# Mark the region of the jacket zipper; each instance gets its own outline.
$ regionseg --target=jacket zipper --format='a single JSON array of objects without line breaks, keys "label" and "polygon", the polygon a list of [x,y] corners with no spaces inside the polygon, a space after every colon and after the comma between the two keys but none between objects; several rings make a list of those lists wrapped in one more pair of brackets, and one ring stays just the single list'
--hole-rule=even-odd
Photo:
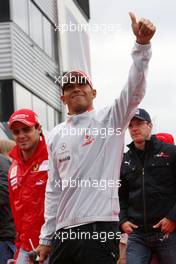
[{"label": "jacket zipper", "polygon": [[144,227],[146,233],[147,231],[147,218],[146,214],[147,216],[146,211],[146,204],[145,189],[145,179],[144,166],[142,169],[142,189],[143,193],[142,191],[143,197],[143,207],[144,213],[143,211],[144,219]]},{"label": "jacket zipper", "polygon": [[141,164],[142,170],[142,191],[143,207],[143,217],[144,229],[146,233],[148,231],[147,224],[147,217],[146,204],[145,189],[145,168],[144,170],[146,161],[146,155],[145,158],[143,166],[138,156],[135,151],[133,152],[139,163],[137,164]]},{"label": "jacket zipper", "polygon": [[148,160],[150,155],[151,155],[151,145],[150,147],[149,142],[145,142],[148,144],[146,145],[145,146],[145,151],[144,149],[145,153],[144,161],[143,165],[142,163],[136,152],[136,151],[131,150],[133,151],[131,152],[134,153],[136,158],[138,158],[135,160],[139,162],[138,165],[140,164],[142,169],[142,191],[143,207],[143,217],[144,229],[146,233],[148,232],[147,217],[146,201],[145,184],[145,167],[147,166],[145,166]]}]

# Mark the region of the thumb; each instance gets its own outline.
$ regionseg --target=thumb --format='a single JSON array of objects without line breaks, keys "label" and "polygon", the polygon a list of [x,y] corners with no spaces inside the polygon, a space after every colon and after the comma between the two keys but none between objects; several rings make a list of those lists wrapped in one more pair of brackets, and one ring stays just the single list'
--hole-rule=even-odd
[{"label": "thumb", "polygon": [[161,221],[159,222],[155,225],[154,224],[153,228],[159,228],[161,226],[162,222]]},{"label": "thumb", "polygon": [[138,226],[134,224],[131,224],[132,227],[136,229],[137,227],[138,229]]},{"label": "thumb", "polygon": [[40,252],[39,257],[39,263],[44,263],[42,262],[46,259],[46,255],[42,252]]},{"label": "thumb", "polygon": [[129,12],[129,15],[131,19],[132,24],[137,24],[136,16],[133,14],[135,13]]}]

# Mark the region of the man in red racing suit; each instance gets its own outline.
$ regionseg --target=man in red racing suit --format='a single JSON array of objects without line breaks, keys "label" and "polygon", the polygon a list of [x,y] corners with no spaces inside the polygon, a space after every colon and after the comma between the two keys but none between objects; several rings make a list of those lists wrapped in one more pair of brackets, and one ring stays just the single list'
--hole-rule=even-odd
[{"label": "man in red racing suit", "polygon": [[20,109],[12,114],[9,120],[9,127],[11,128],[16,145],[11,151],[10,155],[13,161],[9,171],[9,183],[10,201],[17,233],[16,244],[18,249],[17,264],[24,264],[28,263],[28,252],[37,246],[39,241],[39,236],[41,227],[44,222],[44,198],[47,179],[48,161],[48,156],[47,149],[44,137],[41,133],[41,128],[36,114],[32,111],[28,109]]}]

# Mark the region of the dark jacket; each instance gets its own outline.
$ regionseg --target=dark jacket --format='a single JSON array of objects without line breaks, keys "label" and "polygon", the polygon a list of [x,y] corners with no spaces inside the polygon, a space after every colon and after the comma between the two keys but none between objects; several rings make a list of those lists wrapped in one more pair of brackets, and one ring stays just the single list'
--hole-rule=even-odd
[{"label": "dark jacket", "polygon": [[9,198],[8,183],[8,171],[11,164],[10,160],[8,159],[4,156],[0,154],[0,241],[5,240],[15,241],[15,230],[14,223],[12,217],[10,206]]},{"label": "dark jacket", "polygon": [[121,169],[121,187],[119,188],[120,208],[120,224],[128,220],[139,226],[146,231],[152,229],[152,226],[162,219],[164,217],[176,221],[176,146],[161,142],[154,136],[152,136],[150,141],[146,141],[144,156],[144,159],[141,159],[134,146],[133,141],[129,146],[129,151],[124,156]]}]

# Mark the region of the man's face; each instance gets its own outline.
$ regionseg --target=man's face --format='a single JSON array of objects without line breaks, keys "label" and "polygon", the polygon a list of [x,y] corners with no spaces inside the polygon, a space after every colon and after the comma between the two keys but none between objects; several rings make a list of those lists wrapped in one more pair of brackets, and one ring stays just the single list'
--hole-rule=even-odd
[{"label": "man's face", "polygon": [[96,90],[92,89],[89,85],[90,84],[81,84],[75,83],[71,83],[66,85],[65,84],[64,91],[63,97],[62,95],[61,98],[64,104],[68,106],[69,114],[79,114],[84,112],[92,108],[93,104],[93,100],[96,96]]},{"label": "man's face", "polygon": [[151,134],[152,124],[146,121],[141,120],[137,118],[133,118],[130,122],[129,127],[129,132],[131,137],[134,142],[139,144],[140,143],[144,142],[146,140],[150,139]]},{"label": "man's face", "polygon": [[35,148],[39,141],[41,130],[41,129],[42,128],[33,126],[31,127],[26,125],[22,123],[17,121],[12,125],[12,133],[15,141],[21,150],[25,152],[30,151]]}]

